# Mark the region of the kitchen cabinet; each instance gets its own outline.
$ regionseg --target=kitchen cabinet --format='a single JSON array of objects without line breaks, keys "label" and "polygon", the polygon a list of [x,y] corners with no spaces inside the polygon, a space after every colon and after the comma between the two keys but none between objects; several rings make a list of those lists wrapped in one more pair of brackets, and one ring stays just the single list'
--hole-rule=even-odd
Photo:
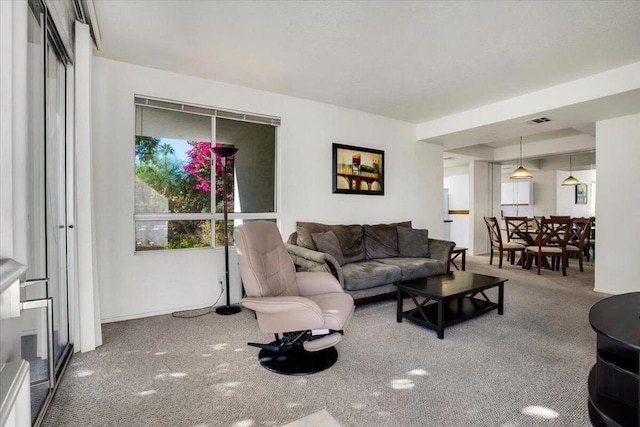
[{"label": "kitchen cabinet", "polygon": [[510,182],[502,183],[501,190],[501,205],[533,205],[534,202],[533,197],[534,193],[533,188],[534,183],[530,181],[519,181],[515,182]]}]

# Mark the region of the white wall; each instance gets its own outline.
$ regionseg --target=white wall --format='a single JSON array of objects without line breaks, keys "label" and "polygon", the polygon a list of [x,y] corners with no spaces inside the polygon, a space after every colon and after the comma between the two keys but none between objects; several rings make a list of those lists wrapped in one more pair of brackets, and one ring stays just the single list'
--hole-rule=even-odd
[{"label": "white wall", "polygon": [[444,169],[444,177],[448,177],[454,175],[468,175],[469,173],[469,168],[470,170],[469,164],[468,164],[460,166],[448,167]]},{"label": "white wall", "polygon": [[[23,264],[27,262],[26,251],[27,234],[26,229],[26,194],[24,187],[26,182],[27,100],[27,27],[28,5],[26,1],[12,2],[0,1],[0,258],[12,258]],[[20,320],[17,316],[9,318],[4,310],[0,319],[0,381],[3,385],[0,394],[1,409],[0,418],[7,420],[5,424],[23,426],[30,425],[29,365],[21,359],[20,328]]]},{"label": "white wall", "polygon": [[582,183],[587,185],[588,194],[587,197],[587,204],[575,204],[575,186],[561,186],[562,181],[570,175],[567,171],[557,171],[556,180],[557,196],[556,207],[557,215],[569,215],[573,217],[590,217],[595,215],[595,203],[593,191],[596,175],[596,171],[584,170],[586,171],[573,171],[572,175]]},{"label": "white wall", "polygon": [[[412,220],[415,228],[428,228],[434,238],[443,237],[442,206],[442,147],[416,141],[414,125],[365,113],[315,102],[137,66],[95,57],[93,64],[93,155],[98,265],[102,319],[106,321],[138,317],[211,304],[218,296],[217,276],[223,272],[224,256],[222,250],[198,249],[134,255],[134,163],[133,152],[134,130],[134,94],[149,96],[230,109],[280,116],[283,122],[279,130],[279,181],[278,194],[281,230],[284,238],[295,229],[295,221],[315,221],[329,223],[371,223]],[[332,194],[331,173],[331,146],[335,142],[385,150],[385,196]],[[232,302],[239,299],[240,291],[235,252],[231,250]]]},{"label": "white wall", "polygon": [[[557,170],[541,170],[533,172],[534,201],[533,210],[533,216],[543,216],[548,217],[552,215],[560,215],[562,214],[557,212],[557,194],[559,183],[557,181]],[[563,179],[567,177],[564,175]]]},{"label": "white wall", "polygon": [[640,156],[640,114],[596,122],[596,151],[598,171],[596,217],[597,223],[596,248],[595,291],[617,294],[640,291],[640,284],[636,264],[640,258],[640,232],[634,220],[640,211],[640,194],[637,190],[637,169]]},{"label": "white wall", "polygon": [[27,257],[27,232],[26,209],[27,153],[26,148],[27,130],[27,23],[28,5],[23,2],[9,2],[13,4],[3,4],[1,9],[0,42],[1,49],[0,58],[0,205],[0,257],[12,258],[26,265]]},{"label": "white wall", "polygon": [[12,82],[13,70],[13,62],[12,58],[13,52],[17,50],[12,48],[14,41],[12,18],[14,6],[11,2],[1,2],[0,7],[0,62],[0,258],[11,258],[13,254],[13,150],[14,140],[12,132],[13,117],[13,86]]}]

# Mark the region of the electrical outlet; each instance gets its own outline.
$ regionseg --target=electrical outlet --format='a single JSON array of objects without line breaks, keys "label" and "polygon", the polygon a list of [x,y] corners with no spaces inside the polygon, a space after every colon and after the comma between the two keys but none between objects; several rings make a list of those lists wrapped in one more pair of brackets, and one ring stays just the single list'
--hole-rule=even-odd
[{"label": "electrical outlet", "polygon": [[224,284],[224,279],[225,281],[224,277],[226,276],[222,275],[218,275],[217,277],[218,283],[223,284]]}]

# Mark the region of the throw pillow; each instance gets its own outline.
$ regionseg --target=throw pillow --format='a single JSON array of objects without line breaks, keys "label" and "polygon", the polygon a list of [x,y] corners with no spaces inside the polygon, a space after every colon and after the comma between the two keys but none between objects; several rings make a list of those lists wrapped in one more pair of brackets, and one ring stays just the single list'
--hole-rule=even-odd
[{"label": "throw pillow", "polygon": [[296,245],[313,250],[317,249],[315,245],[311,236],[312,233],[319,233],[324,232],[329,230],[329,226],[324,224],[317,223],[311,222],[296,222],[296,226],[297,240]]},{"label": "throw pillow", "polygon": [[339,264],[341,266],[345,264],[345,260],[338,240],[334,232],[332,230],[320,233],[312,233],[311,236],[316,246],[318,251],[326,253],[332,256]]},{"label": "throw pillow", "polygon": [[340,244],[340,248],[344,257],[345,263],[354,263],[365,259],[365,250],[363,234],[363,227],[360,225],[329,225],[330,230],[334,232]]},{"label": "throw pillow", "polygon": [[428,230],[407,228],[408,227],[397,227],[399,257],[429,257],[430,255],[428,236]]}]

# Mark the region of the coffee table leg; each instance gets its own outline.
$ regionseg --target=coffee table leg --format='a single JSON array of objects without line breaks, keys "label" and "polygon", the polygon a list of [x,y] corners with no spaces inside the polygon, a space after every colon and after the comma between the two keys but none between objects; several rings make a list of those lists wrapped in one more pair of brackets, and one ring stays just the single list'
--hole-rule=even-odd
[{"label": "coffee table leg", "polygon": [[439,340],[444,338],[444,306],[443,308],[444,301],[441,299],[438,303],[438,311],[437,330]]},{"label": "coffee table leg", "polygon": [[461,263],[462,271],[466,271],[466,250],[464,250],[462,254],[462,259]]},{"label": "coffee table leg", "polygon": [[397,321],[398,323],[402,323],[403,300],[402,296],[402,292],[400,288],[398,288],[397,293]]},{"label": "coffee table leg", "polygon": [[503,315],[504,297],[504,283],[502,283],[498,286],[499,288],[499,296],[498,309],[498,313],[499,315]]}]

